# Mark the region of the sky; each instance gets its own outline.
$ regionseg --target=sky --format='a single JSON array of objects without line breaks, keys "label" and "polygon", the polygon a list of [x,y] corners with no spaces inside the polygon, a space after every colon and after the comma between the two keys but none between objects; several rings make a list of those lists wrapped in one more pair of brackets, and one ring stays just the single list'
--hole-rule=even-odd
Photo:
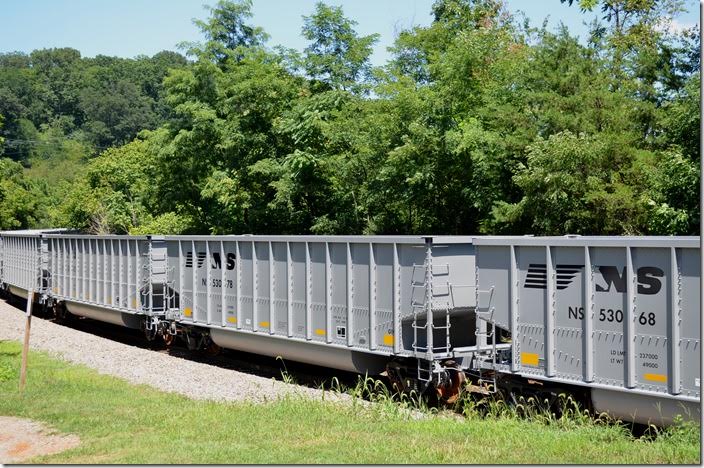
[{"label": "sky", "polygon": [[[0,0],[0,53],[15,51],[30,52],[36,48],[71,47],[80,51],[83,56],[92,57],[98,54],[125,57],[134,57],[141,54],[150,56],[162,50],[176,50],[178,42],[202,40],[202,36],[192,22],[193,18],[205,19],[208,15],[203,5],[216,3],[209,0]],[[424,26],[430,24],[432,0],[324,0],[329,4],[342,6],[346,16],[358,22],[357,31],[362,35],[377,33],[381,35],[371,58],[373,65],[383,65],[390,56],[386,48],[392,45],[398,31],[417,25]],[[317,0],[254,0],[252,23],[262,27],[271,36],[270,45],[280,45],[301,50],[307,45],[300,33],[304,15],[310,15]],[[549,27],[554,29],[562,21],[573,34],[584,39],[587,29],[586,24],[599,12],[582,14],[576,5],[571,7],[556,0],[506,0],[507,8],[513,13],[523,11],[533,25],[538,26],[547,18]],[[686,12],[676,18],[676,25],[688,27],[699,24],[699,3],[695,0],[685,0]]]}]

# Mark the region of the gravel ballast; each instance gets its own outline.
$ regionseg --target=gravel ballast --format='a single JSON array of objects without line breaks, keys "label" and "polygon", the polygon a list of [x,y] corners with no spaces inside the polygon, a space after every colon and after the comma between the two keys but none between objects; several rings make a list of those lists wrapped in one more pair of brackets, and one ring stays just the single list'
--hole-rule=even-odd
[{"label": "gravel ballast", "polygon": [[[319,399],[323,397],[322,390],[310,388],[233,370],[222,368],[120,343],[56,324],[33,316],[31,326],[30,349],[44,351],[63,360],[84,365],[101,373],[122,378],[134,384],[145,384],[160,390],[184,395],[190,398],[220,401],[244,401],[261,403],[274,400],[285,395],[294,394]],[[25,325],[25,313],[0,300],[0,340],[23,341]],[[325,400],[348,398],[344,395],[326,392]]]}]

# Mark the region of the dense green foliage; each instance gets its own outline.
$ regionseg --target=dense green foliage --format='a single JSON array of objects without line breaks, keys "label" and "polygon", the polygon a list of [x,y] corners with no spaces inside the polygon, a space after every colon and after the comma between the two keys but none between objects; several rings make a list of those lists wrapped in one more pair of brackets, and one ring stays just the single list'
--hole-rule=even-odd
[{"label": "dense green foliage", "polygon": [[183,45],[189,60],[170,52],[129,60],[104,57],[83,60],[75,50],[59,49],[0,55],[0,108],[5,154],[31,168],[12,182],[32,194],[25,206],[23,197],[0,198],[0,210],[17,211],[15,226],[63,225],[95,232],[331,234],[371,233],[696,234],[699,229],[699,32],[673,32],[667,24],[682,6],[678,0],[582,0],[572,7],[604,14],[602,20],[592,23],[588,40],[580,42],[562,26],[555,32],[522,24],[508,14],[498,0],[436,0],[432,25],[401,31],[392,49],[394,59],[376,69],[368,62],[377,35],[360,36],[341,8],[320,3],[304,21],[302,34],[309,44],[302,53],[268,45],[266,32],[251,24],[251,2],[220,1],[198,25],[206,41]]},{"label": "dense green foliage", "polygon": [[28,55],[19,52],[0,54],[0,115],[4,115],[5,125],[1,132],[5,139],[5,155],[28,164],[33,157],[46,158],[53,155],[65,140],[74,140],[89,146],[93,152],[107,147],[126,143],[133,139],[140,130],[155,128],[164,121],[170,111],[163,103],[163,79],[170,68],[186,66],[187,60],[177,53],[164,51],[151,58],[143,56],[132,59],[98,56],[94,58],[81,58],[79,51],[69,48],[37,50]]}]

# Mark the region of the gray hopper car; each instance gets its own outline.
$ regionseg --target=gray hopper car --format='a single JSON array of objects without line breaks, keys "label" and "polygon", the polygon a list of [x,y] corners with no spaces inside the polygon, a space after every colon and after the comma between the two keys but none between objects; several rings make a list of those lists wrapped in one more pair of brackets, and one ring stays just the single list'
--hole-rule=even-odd
[{"label": "gray hopper car", "polygon": [[[391,356],[425,359],[429,362],[453,357],[453,348],[472,348],[474,333],[454,333],[471,330],[474,325],[474,248],[467,238],[438,237],[432,241],[418,237],[306,236],[181,236],[166,238],[170,266],[169,283],[177,293],[178,323],[208,328],[216,345],[362,373],[377,374],[383,371]],[[428,287],[430,280],[426,265],[430,265],[437,285],[431,292]],[[425,377],[430,378],[431,370],[427,370]]]},{"label": "gray hopper car", "polygon": [[60,317],[63,311],[142,330],[149,339],[182,337],[190,348],[230,348],[372,375],[387,371],[389,378],[404,390],[433,388],[442,399],[453,402],[467,377],[507,388],[538,392],[563,386],[583,389],[591,398],[594,408],[624,419],[667,425],[677,413],[699,418],[699,319],[700,315],[698,238],[566,238],[436,236],[89,236],[60,233],[0,233],[0,280],[15,294],[26,296],[30,289]]},{"label": "gray hopper car", "polygon": [[701,318],[700,285],[700,250],[698,237],[577,237],[571,238],[487,237],[476,239],[478,292],[477,315],[492,325],[510,333],[512,346],[499,360],[484,364],[505,374],[590,387],[595,410],[611,412],[621,418],[670,422],[670,416],[678,411],[700,416],[700,322]]}]

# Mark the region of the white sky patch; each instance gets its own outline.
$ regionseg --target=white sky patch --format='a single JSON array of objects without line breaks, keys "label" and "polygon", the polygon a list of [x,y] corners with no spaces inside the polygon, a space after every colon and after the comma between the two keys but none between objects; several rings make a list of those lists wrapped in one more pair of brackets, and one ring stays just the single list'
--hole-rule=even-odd
[{"label": "white sky patch", "polygon": [[692,22],[681,22],[676,19],[672,18],[661,18],[659,22],[656,26],[657,31],[666,32],[672,34],[677,34],[683,31],[697,26],[697,24]]}]

